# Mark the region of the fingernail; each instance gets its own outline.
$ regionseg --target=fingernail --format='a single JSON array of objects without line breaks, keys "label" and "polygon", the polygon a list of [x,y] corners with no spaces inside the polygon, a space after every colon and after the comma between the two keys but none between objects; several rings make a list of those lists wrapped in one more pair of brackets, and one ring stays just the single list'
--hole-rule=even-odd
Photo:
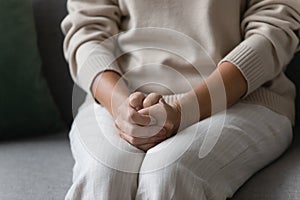
[{"label": "fingernail", "polygon": [[166,133],[166,129],[164,128],[162,128],[160,132],[161,136],[162,135]]},{"label": "fingernail", "polygon": [[142,108],[139,106],[134,109],[137,111],[141,109]]}]

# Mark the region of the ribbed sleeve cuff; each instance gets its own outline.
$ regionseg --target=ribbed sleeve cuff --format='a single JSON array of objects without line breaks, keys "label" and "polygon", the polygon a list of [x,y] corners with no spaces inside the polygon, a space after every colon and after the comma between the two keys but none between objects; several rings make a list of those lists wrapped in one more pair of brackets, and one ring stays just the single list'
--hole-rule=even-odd
[{"label": "ribbed sleeve cuff", "polygon": [[267,42],[264,37],[260,36],[252,36],[245,40],[232,50],[226,57],[221,60],[219,64],[225,61],[230,62],[236,66],[240,70],[247,82],[248,89],[246,94],[244,98],[258,88],[264,83],[266,82],[268,70],[267,68],[268,66],[270,70],[270,62],[268,58],[268,54],[264,59],[264,53],[260,52],[265,50],[269,50],[269,44],[263,47],[264,46],[260,46]]},{"label": "ribbed sleeve cuff", "polygon": [[77,64],[78,68],[77,75],[77,81],[78,85],[84,89],[87,93],[91,94],[91,86],[96,76],[100,73],[107,70],[111,70],[116,72],[120,74],[121,75],[122,74],[120,69],[116,63],[116,57],[105,49],[99,45],[97,46],[94,44],[87,44],[79,49],[77,53]]}]

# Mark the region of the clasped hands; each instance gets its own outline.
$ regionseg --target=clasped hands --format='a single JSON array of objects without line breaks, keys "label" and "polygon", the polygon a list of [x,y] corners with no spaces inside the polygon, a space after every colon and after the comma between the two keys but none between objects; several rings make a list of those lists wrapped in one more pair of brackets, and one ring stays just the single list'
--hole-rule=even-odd
[{"label": "clasped hands", "polygon": [[113,117],[120,137],[132,145],[146,152],[149,149],[153,147],[177,133],[181,120],[181,116],[180,105],[175,102],[171,104],[166,103],[162,96],[156,93],[152,93],[146,96],[140,92],[135,92],[130,95],[121,105],[119,105],[113,113]]}]

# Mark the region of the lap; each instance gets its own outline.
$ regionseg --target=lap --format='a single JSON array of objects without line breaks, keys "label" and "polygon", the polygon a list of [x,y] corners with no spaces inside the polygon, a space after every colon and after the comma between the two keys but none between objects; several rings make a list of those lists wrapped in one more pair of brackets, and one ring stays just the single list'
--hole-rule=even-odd
[{"label": "lap", "polygon": [[[122,185],[122,180],[127,180],[133,192],[139,177],[139,181],[137,196],[142,196],[149,191],[159,191],[160,187],[165,195],[169,193],[177,197],[190,195],[191,199],[196,196],[207,195],[216,199],[223,199],[232,195],[251,175],[281,154],[287,147],[291,141],[292,133],[291,125],[288,119],[262,106],[249,104],[238,103],[226,111],[217,114],[207,119],[201,121],[189,127],[151,149],[146,153],[132,146],[119,137],[110,114],[100,105],[92,103],[82,108],[75,119],[70,134],[72,151],[75,159],[74,173],[73,177],[75,181],[69,195],[79,187],[82,179],[96,179],[90,181],[91,186],[101,180],[110,178]],[[148,189],[155,186],[159,187],[154,190]],[[139,176],[135,175],[140,172]]]},{"label": "lap", "polygon": [[206,174],[208,179],[212,173],[232,162],[243,154],[247,153],[253,155],[247,159],[257,159],[260,165],[264,165],[279,155],[288,145],[291,139],[291,126],[288,119],[262,106],[249,104],[238,103],[225,112],[219,113],[205,120],[203,120],[180,132],[175,136],[165,141],[151,149],[146,154],[140,150],[132,146],[119,137],[112,119],[107,111],[100,105],[94,104],[90,104],[80,111],[74,122],[70,136],[75,135],[91,158],[111,168],[126,172],[151,172],[165,167],[179,160],[191,164],[196,163],[207,166],[212,165],[210,170]]}]

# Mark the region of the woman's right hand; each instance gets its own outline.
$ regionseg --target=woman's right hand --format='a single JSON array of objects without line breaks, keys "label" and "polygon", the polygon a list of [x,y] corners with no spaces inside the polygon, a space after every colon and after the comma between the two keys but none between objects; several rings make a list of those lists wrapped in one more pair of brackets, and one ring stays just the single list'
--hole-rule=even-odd
[{"label": "woman's right hand", "polygon": [[115,120],[116,126],[119,130],[120,136],[125,140],[136,147],[145,151],[159,143],[164,139],[164,130],[160,127],[150,124],[155,124],[155,120],[148,115],[143,115],[137,112],[138,110],[157,103],[161,96],[156,94],[151,94],[146,97],[143,93],[137,92],[130,94],[127,86],[121,75],[114,71],[107,70],[98,74],[95,78],[92,84],[92,93],[95,99],[108,110]]}]

